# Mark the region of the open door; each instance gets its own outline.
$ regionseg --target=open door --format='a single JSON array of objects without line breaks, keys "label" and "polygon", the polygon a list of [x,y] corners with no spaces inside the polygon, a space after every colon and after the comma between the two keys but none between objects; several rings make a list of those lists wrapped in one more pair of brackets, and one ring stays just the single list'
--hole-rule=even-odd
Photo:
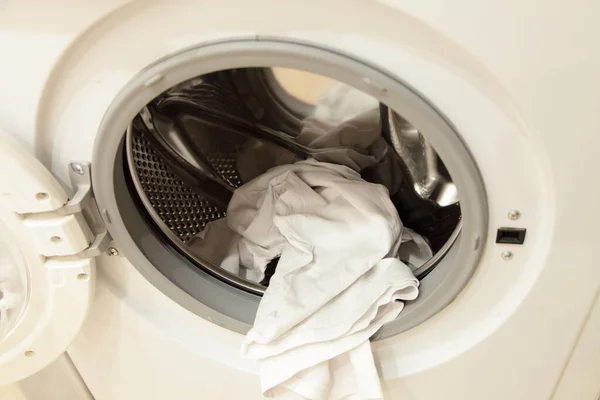
[{"label": "open door", "polygon": [[89,178],[89,164],[72,164],[76,192],[70,197],[63,187],[46,168],[13,138],[0,130],[0,386],[25,378],[42,369],[63,353],[78,333],[86,316],[92,300],[95,277],[94,256],[100,254],[109,239],[106,232],[98,234],[90,230],[89,203],[94,205]]}]

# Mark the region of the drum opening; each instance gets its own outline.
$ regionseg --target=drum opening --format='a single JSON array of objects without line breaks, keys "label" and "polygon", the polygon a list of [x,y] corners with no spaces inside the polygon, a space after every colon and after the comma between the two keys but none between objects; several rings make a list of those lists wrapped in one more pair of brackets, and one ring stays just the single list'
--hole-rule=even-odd
[{"label": "drum opening", "polygon": [[[267,282],[256,283],[231,274],[219,267],[219,263],[196,254],[194,244],[207,223],[225,217],[228,202],[234,190],[274,166],[309,158],[335,163],[326,152],[352,151],[351,162],[365,180],[385,185],[404,225],[424,237],[432,251],[432,257],[413,269],[420,280],[433,271],[458,238],[461,228],[460,194],[442,159],[420,131],[403,117],[402,109],[393,109],[372,96],[332,78],[297,69],[264,67],[228,69],[201,75],[185,81],[163,92],[146,105],[132,121],[125,136],[124,156],[128,169],[128,180],[147,216],[168,242],[198,267],[230,284],[255,294],[263,293]],[[361,124],[360,134],[351,128],[357,123]]]}]

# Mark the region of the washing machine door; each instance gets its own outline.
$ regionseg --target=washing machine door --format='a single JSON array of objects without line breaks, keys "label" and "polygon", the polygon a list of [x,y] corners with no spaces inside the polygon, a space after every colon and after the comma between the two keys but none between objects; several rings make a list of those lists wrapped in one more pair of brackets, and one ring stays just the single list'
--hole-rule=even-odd
[{"label": "washing machine door", "polygon": [[0,130],[0,386],[22,379],[42,369],[63,353],[77,334],[85,318],[92,300],[95,277],[94,258],[108,238],[106,234],[95,235],[88,215],[88,203],[93,202],[90,191],[88,167],[84,164],[76,164],[72,167],[76,190],[74,196],[69,196],[63,187],[45,167],[22,147],[13,137]]}]

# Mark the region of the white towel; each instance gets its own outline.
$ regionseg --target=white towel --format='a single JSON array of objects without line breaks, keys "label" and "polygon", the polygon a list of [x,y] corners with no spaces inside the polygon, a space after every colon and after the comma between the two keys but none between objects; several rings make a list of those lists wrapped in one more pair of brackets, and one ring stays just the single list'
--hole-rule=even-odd
[{"label": "white towel", "polygon": [[[368,339],[385,323],[394,320],[403,308],[402,300],[413,300],[418,294],[418,284],[409,267],[397,258],[401,242],[411,242],[404,252],[417,266],[432,255],[425,241],[413,232],[404,229],[385,187],[362,180],[359,174],[348,167],[311,160],[275,168],[236,190],[228,209],[227,223],[236,234],[227,233],[233,241],[212,254],[225,269],[255,281],[262,280],[266,266],[273,258],[280,257],[276,270],[260,304],[254,326],[245,339],[242,352],[247,357],[260,360],[261,385],[266,396],[279,398],[336,399],[352,395],[365,399],[382,398],[381,390]],[[216,222],[204,233],[204,241],[195,245],[198,250],[211,248],[211,244],[222,242],[223,222]]]}]

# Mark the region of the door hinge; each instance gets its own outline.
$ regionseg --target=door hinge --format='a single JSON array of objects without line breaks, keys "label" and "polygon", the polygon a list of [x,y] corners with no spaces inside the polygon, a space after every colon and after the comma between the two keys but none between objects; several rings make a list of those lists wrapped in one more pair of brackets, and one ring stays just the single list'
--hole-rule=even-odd
[{"label": "door hinge", "polygon": [[71,162],[69,166],[70,179],[74,192],[70,199],[61,207],[52,211],[24,215],[24,223],[32,230],[33,236],[40,253],[47,257],[68,257],[75,256],[83,258],[89,258],[97,256],[105,252],[111,242],[111,238],[102,219],[93,195],[91,180],[91,167],[89,162]]},{"label": "door hinge", "polygon": [[61,208],[57,212],[61,215],[66,215],[80,213],[82,214],[93,235],[93,239],[89,247],[77,254],[84,258],[91,258],[102,254],[107,250],[112,239],[109,234],[103,221],[95,200],[93,196],[91,177],[91,164],[88,162],[70,162],[69,169],[71,184],[75,191],[70,200]]},{"label": "door hinge", "polygon": [[102,254],[107,250],[112,239],[106,228],[102,218],[93,194],[91,179],[91,164],[88,162],[70,162],[69,167],[71,184],[75,191],[71,199],[59,210],[67,214],[82,213],[94,237],[89,247],[79,253],[79,256],[86,258],[94,257]]}]

